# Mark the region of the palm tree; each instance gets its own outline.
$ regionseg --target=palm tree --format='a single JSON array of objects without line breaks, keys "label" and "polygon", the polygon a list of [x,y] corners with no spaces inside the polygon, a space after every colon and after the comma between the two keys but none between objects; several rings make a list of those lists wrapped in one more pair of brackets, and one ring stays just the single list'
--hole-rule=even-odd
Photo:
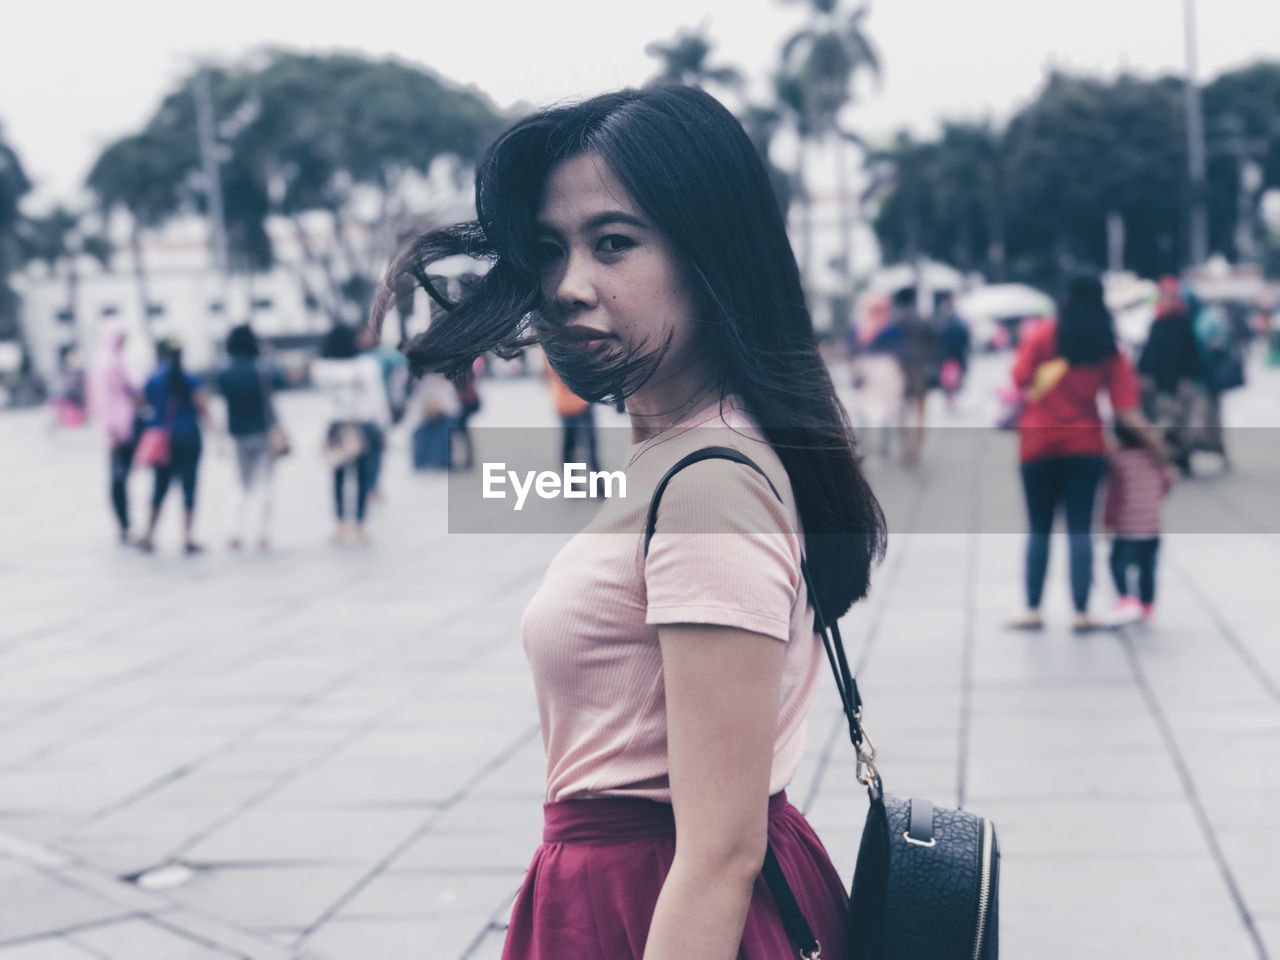
[{"label": "palm tree", "polygon": [[[853,10],[842,9],[842,0],[804,0],[810,7],[810,22],[786,41],[782,53],[784,83],[789,86],[792,112],[804,119],[804,130],[796,129],[802,141],[809,139],[835,147],[841,258],[847,276],[852,274],[852,240],[853,214],[847,194],[847,168],[842,147],[850,143],[861,144],[855,136],[840,126],[839,117],[844,107],[853,101],[855,80],[860,73],[867,72],[878,77],[881,69],[879,56],[865,29],[864,22],[869,8],[865,5]],[[813,227],[809,215],[806,230]],[[806,239],[805,246],[811,249],[811,239]]]},{"label": "palm tree", "polygon": [[670,42],[652,42],[645,47],[646,54],[661,60],[660,72],[653,78],[659,82],[670,82],[703,88],[707,83],[717,84],[735,89],[740,87],[743,79],[741,73],[732,66],[711,67],[707,61],[713,46],[706,34],[705,25],[693,30],[679,30]]},{"label": "palm tree", "polygon": [[113,209],[122,208],[128,212],[130,220],[129,242],[135,283],[143,329],[151,334],[151,307],[148,276],[143,256],[143,230],[158,227],[177,212],[180,204],[180,179],[182,172],[169,145],[155,135],[143,133],[125,137],[108,146],[95,163],[87,179],[88,186],[97,195],[104,224],[108,222]]}]

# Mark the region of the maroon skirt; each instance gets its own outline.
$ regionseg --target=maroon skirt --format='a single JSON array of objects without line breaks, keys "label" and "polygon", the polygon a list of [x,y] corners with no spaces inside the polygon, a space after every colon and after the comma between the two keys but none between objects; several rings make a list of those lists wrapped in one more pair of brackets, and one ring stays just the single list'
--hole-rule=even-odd
[{"label": "maroon skirt", "polygon": [[[675,853],[675,826],[671,805],[639,799],[615,798],[545,803],[544,842],[536,852],[514,906],[502,958],[509,960],[641,960],[656,902]],[[769,799],[768,839],[798,903],[822,946],[823,957],[840,958],[846,953],[848,896],[827,852],[806,820],[781,792]],[[738,960],[774,960],[797,956],[797,948],[788,940],[774,899],[762,877],[755,881]]]}]

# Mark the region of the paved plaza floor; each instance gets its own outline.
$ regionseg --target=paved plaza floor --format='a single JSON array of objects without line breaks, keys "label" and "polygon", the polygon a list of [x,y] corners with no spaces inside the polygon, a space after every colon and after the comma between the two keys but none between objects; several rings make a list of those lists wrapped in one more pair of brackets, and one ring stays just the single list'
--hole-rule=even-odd
[{"label": "paved plaza floor", "polygon": [[[0,412],[0,813],[0,960],[285,960],[495,960],[512,898],[540,836],[543,760],[533,693],[517,632],[522,609],[565,535],[448,535],[445,477],[410,472],[405,438],[394,437],[367,547],[329,545],[329,484],[318,451],[321,411],[316,397],[299,392],[280,404],[299,450],[278,471],[274,552],[233,554],[224,547],[233,501],[232,461],[210,448],[202,466],[199,532],[208,552],[183,558],[173,501],[154,556],[116,546],[106,500],[104,455],[92,433],[48,434],[41,412]],[[1164,540],[1158,619],[1151,627],[1078,637],[1068,632],[1064,544],[1055,544],[1043,635],[1007,633],[998,625],[1019,606],[1022,538],[1006,518],[1020,512],[1012,437],[983,430],[984,398],[1006,358],[979,362],[970,399],[929,435],[924,467],[909,473],[872,458],[867,463],[891,516],[891,548],[871,594],[843,620],[888,789],[992,816],[1004,851],[1000,934],[1006,957],[1188,960],[1280,957],[1280,642],[1274,598],[1280,587],[1280,525],[1276,521],[1280,373],[1260,368],[1227,410],[1232,422],[1253,427],[1232,474],[1180,483],[1170,506],[1192,518]],[[832,690],[825,684],[811,715],[806,760],[788,795],[808,814],[844,876],[851,874],[865,805]],[[555,426],[538,380],[489,382],[476,426]],[[1099,542],[1094,607],[1101,612],[1112,598]],[[150,480],[134,477],[134,509],[141,510]]]}]

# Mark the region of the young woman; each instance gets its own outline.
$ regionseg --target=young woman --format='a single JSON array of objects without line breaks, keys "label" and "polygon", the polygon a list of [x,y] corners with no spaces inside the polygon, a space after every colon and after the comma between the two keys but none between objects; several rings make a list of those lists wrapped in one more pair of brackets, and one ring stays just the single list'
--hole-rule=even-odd
[{"label": "young woman", "polygon": [[1021,338],[1012,373],[1014,383],[1028,393],[1028,401],[1018,420],[1021,470],[1030,530],[1026,553],[1026,611],[1006,624],[1013,629],[1040,630],[1043,625],[1040,610],[1054,519],[1060,508],[1065,511],[1070,547],[1070,574],[1075,632],[1085,633],[1100,625],[1088,615],[1088,602],[1092,581],[1092,528],[1095,494],[1104,471],[1106,450],[1097,398],[1105,388],[1116,419],[1136,430],[1159,456],[1165,450],[1139,410],[1139,387],[1130,361],[1117,347],[1112,318],[1104,302],[1101,283],[1091,276],[1073,279],[1056,321],[1043,323]]},{"label": "young woman", "polygon": [[[533,669],[548,763],[544,837],[513,911],[505,959],[766,960],[795,955],[760,871],[768,845],[829,957],[843,956],[848,937],[844,886],[815,834],[784,794],[802,755],[805,714],[826,667],[799,561],[806,554],[824,615],[837,618],[866,593],[871,565],[884,551],[883,515],[858,469],[848,424],[818,353],[792,250],[762,162],[736,119],[707,93],[684,87],[657,87],[610,94],[522,119],[492,146],[477,171],[477,222],[423,236],[396,262],[374,308],[375,324],[393,301],[396,276],[426,277],[431,260],[466,251],[493,263],[479,285],[407,348],[413,367],[458,374],[480,353],[539,341],[563,382],[587,401],[625,401],[632,427],[627,499],[614,499],[554,559],[523,620],[523,641]],[[715,443],[735,446],[766,473],[726,460],[704,460],[677,474],[666,489],[647,554],[643,533],[650,494],[663,474],[687,453]]]},{"label": "young woman", "polygon": [[225,345],[230,363],[217,375],[217,384],[226,401],[229,432],[234,441],[240,486],[240,494],[233,535],[229,542],[230,550],[239,550],[243,544],[251,511],[255,515],[259,550],[270,550],[269,524],[271,505],[271,491],[276,453],[272,448],[271,429],[278,426],[273,400],[274,390],[284,385],[284,377],[279,368],[260,359],[259,341],[251,326],[242,323],[229,332]]},{"label": "young woman", "polygon": [[[334,500],[337,528],[332,541],[339,543],[349,540],[363,542],[367,539],[364,526],[368,499],[374,482],[376,447],[384,431],[391,426],[390,406],[377,359],[360,353],[356,329],[340,323],[332,328],[322,344],[321,357],[311,365],[311,381],[325,396],[329,406],[329,424],[326,441],[333,470]],[[355,494],[354,512],[347,504],[347,482],[349,474],[354,478]],[[354,513],[354,521],[348,519]]]},{"label": "young woman", "polygon": [[142,394],[148,411],[145,427],[166,429],[169,435],[168,461],[154,466],[154,486],[147,529],[136,545],[145,552],[153,552],[155,532],[166,495],[175,476],[181,484],[184,508],[184,550],[187,555],[199,554],[204,549],[193,540],[198,471],[202,450],[201,425],[211,426],[205,389],[202,380],[184,370],[181,348],[177,341],[169,340],[160,345],[158,367],[146,383]]}]

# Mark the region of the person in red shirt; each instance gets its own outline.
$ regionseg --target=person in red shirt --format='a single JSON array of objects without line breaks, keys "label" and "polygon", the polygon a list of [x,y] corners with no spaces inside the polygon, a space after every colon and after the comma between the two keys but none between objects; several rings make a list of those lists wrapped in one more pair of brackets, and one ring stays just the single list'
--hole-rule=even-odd
[{"label": "person in red shirt", "polygon": [[1070,567],[1075,633],[1089,632],[1100,625],[1087,614],[1093,563],[1091,532],[1095,495],[1105,467],[1106,448],[1097,396],[1105,389],[1116,418],[1137,430],[1160,456],[1164,455],[1162,445],[1139,410],[1139,387],[1130,361],[1117,347],[1112,317],[1104,303],[1101,282],[1092,276],[1073,279],[1057,320],[1043,322],[1023,335],[1013,366],[1012,379],[1027,399],[1018,421],[1021,471],[1030,528],[1026,556],[1026,611],[1006,624],[1011,628],[1037,630],[1043,627],[1040,609],[1049,556],[1050,536],[1058,510],[1065,512],[1070,546]]}]

